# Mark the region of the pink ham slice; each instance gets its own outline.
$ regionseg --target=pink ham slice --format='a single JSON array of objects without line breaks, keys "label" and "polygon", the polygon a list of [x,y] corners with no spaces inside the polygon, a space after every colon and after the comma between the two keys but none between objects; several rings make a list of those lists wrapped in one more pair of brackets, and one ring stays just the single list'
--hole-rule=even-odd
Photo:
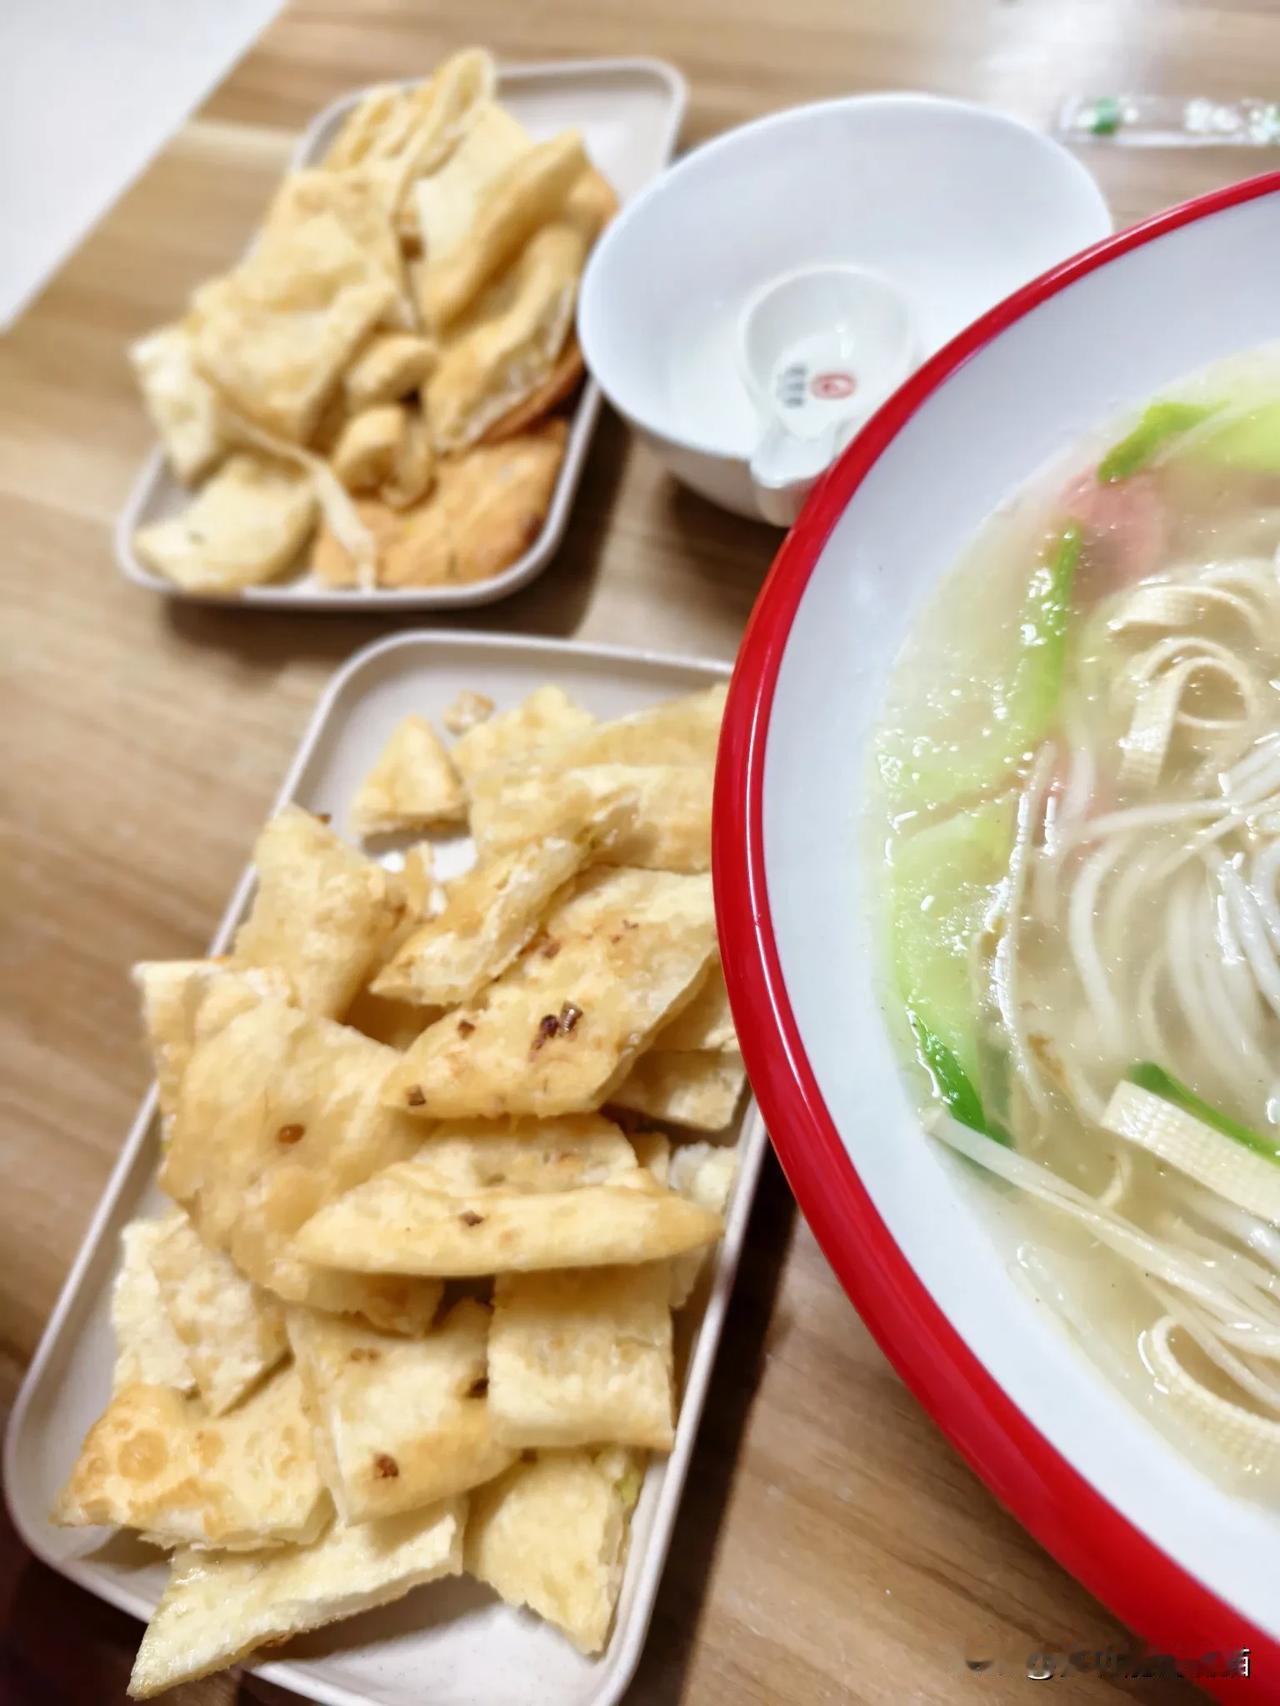
[{"label": "pink ham slice", "polygon": [[1084,604],[1147,577],[1159,566],[1168,540],[1164,505],[1155,478],[1141,473],[1121,482],[1099,483],[1091,472],[1069,486],[1062,499],[1063,513],[1079,522],[1086,533],[1086,548],[1076,586],[1077,596]]}]

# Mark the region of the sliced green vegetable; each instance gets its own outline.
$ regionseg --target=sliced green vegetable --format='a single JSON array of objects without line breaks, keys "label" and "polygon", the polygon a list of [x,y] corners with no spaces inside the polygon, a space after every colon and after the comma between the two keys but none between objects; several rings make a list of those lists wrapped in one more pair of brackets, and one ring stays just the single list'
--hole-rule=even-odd
[{"label": "sliced green vegetable", "polygon": [[1235,404],[1229,413],[1218,404],[1200,404],[1168,400],[1151,404],[1129,435],[1113,447],[1097,466],[1097,479],[1103,483],[1118,483],[1147,467],[1172,441],[1221,411],[1227,416],[1216,430],[1199,436],[1191,453],[1197,461],[1237,472],[1280,473],[1280,400],[1264,401],[1243,412]]},{"label": "sliced green vegetable", "polygon": [[1075,576],[1082,550],[1082,529],[1074,522],[1067,526],[1048,558],[1038,566],[1029,585],[1022,627],[1023,643],[1008,698],[1013,724],[1025,730],[1025,744],[1034,745],[1047,731],[1060,700],[1063,683]]},{"label": "sliced green vegetable", "polygon": [[[1084,538],[1080,526],[1069,522],[1033,570],[1015,621],[993,613],[992,622],[1000,631],[978,654],[978,666],[948,693],[945,716],[940,688],[936,735],[922,737],[904,730],[888,729],[881,737],[876,757],[892,814],[944,806],[960,797],[992,791],[1021,764],[1050,728],[1061,697],[1071,620],[1073,586]],[[957,739],[950,736],[953,727],[964,731]]]},{"label": "sliced green vegetable", "polygon": [[1219,1111],[1157,1064],[1149,1061],[1135,1064],[1125,1076],[1131,1083],[1171,1103],[1220,1133],[1269,1160],[1280,1162],[1280,1141],[1254,1130]]},{"label": "sliced green vegetable", "polygon": [[929,1074],[938,1097],[961,1124],[1011,1147],[1011,1137],[1000,1125],[988,1119],[979,1094],[954,1053],[914,1012],[909,1010],[909,1017],[919,1057]]},{"label": "sliced green vegetable", "polygon": [[1264,404],[1223,424],[1221,428],[1201,440],[1196,447],[1197,455],[1223,468],[1245,472],[1280,473],[1280,401]]},{"label": "sliced green vegetable", "polygon": [[1015,829],[1015,803],[1010,796],[965,812],[906,837],[896,845],[890,875],[890,925],[893,968],[922,1061],[932,1077],[939,1096],[965,1123],[984,1131],[990,1130],[976,1086],[980,1083],[977,1002],[970,980],[970,945],[981,929],[997,888],[1006,872]]},{"label": "sliced green vegetable", "polygon": [[1097,467],[1097,477],[1100,483],[1113,483],[1125,480],[1148,466],[1170,441],[1199,424],[1214,412],[1214,406],[1169,400],[1151,404],[1131,432],[1108,451]]}]

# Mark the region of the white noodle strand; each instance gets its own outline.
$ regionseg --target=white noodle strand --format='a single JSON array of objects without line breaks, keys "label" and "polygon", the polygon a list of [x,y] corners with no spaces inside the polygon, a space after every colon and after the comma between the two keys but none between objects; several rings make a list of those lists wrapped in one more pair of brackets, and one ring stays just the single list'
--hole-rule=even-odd
[{"label": "white noodle strand", "polygon": [[1029,1046],[1018,993],[1018,952],[1028,861],[1034,836],[1043,821],[1044,804],[1056,759],[1056,749],[1047,742],[1040,750],[1018,804],[1017,828],[1003,892],[987,922],[990,929],[1000,917],[1004,924],[995,954],[992,973],[993,990],[1007,1034],[1011,1058],[1034,1109],[1043,1116],[1049,1104]]},{"label": "white noodle strand", "polygon": [[1124,1031],[1124,1021],[1096,942],[1095,927],[1098,895],[1104,881],[1126,851],[1128,846],[1122,838],[1114,838],[1089,857],[1075,882],[1068,905],[1068,927],[1071,952],[1096,1024],[1101,1034],[1118,1040]]},{"label": "white noodle strand", "polygon": [[1143,1272],[1153,1273],[1210,1308],[1229,1314],[1234,1310],[1258,1318],[1258,1324],[1280,1334],[1280,1312],[1257,1290],[1223,1276],[1217,1283],[1205,1277],[1204,1264],[1153,1238],[1042,1166],[963,1126],[940,1110],[930,1125],[935,1135],[955,1151],[1088,1228],[1098,1240]]}]

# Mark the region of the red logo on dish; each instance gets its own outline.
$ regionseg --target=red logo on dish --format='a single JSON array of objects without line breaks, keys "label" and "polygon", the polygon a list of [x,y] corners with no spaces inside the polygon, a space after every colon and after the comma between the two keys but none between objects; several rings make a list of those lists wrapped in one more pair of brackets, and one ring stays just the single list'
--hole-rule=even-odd
[{"label": "red logo on dish", "polygon": [[814,375],[810,383],[811,392],[815,397],[825,400],[843,399],[851,395],[856,388],[856,380],[851,373],[840,371],[830,371]]}]

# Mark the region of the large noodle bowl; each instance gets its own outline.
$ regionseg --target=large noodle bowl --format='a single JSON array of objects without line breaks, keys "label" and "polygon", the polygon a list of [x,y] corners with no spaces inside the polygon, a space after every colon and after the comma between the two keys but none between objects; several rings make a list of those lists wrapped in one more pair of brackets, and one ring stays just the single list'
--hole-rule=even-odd
[{"label": "large noodle bowl", "polygon": [[1210,370],[1072,454],[989,520],[926,611],[898,664],[876,753],[887,848],[887,948],[904,1042],[922,1069],[936,1135],[1038,1206],[1022,1260],[1037,1285],[1159,1421],[1219,1473],[1280,1480],[1280,358],[1274,351]]}]

